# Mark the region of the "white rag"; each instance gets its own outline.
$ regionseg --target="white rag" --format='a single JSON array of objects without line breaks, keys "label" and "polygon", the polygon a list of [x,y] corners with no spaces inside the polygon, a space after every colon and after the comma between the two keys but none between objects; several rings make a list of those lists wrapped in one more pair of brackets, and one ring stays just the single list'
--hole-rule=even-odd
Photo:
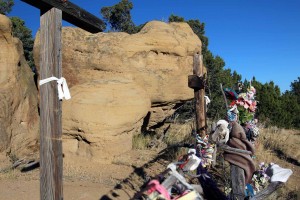
[{"label": "white rag", "polygon": [[276,181],[282,182],[286,182],[292,174],[293,173],[291,169],[289,169],[283,168],[276,164],[272,164],[266,171],[266,174],[271,177],[270,181],[273,182],[278,182]]},{"label": "white rag", "polygon": [[60,79],[57,78],[52,76],[52,77],[44,79],[39,81],[39,84],[40,86],[51,81],[57,81],[58,92],[58,96],[61,101],[64,97],[67,100],[71,98],[71,97],[67,83],[65,78],[61,77]]},{"label": "white rag", "polygon": [[208,96],[204,96],[206,105],[208,105],[211,101]]}]

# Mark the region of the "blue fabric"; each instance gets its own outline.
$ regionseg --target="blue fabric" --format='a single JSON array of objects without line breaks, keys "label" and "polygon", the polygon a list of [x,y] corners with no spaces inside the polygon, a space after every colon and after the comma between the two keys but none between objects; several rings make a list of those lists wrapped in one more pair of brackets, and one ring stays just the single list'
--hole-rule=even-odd
[{"label": "blue fabric", "polygon": [[238,94],[235,92],[236,91],[230,88],[224,88],[223,90],[227,98],[231,100],[237,100],[238,98]]},{"label": "blue fabric", "polygon": [[228,121],[233,122],[237,121],[237,114],[233,112],[232,113],[229,109],[227,112],[227,117]]},{"label": "blue fabric", "polygon": [[252,185],[248,183],[247,185],[246,183],[246,187],[245,194],[246,196],[253,197],[254,195],[254,191]]}]

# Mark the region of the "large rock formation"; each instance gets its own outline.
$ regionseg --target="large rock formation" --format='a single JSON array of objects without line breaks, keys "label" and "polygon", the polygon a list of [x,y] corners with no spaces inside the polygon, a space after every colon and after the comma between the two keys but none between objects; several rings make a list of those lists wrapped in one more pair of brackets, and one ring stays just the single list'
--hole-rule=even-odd
[{"label": "large rock formation", "polygon": [[[83,155],[88,158],[92,158],[98,161],[109,161],[113,158],[112,155],[118,155],[131,149],[132,147],[132,134],[140,132],[144,117],[150,109],[151,104],[148,96],[146,92],[132,81],[115,75],[111,78],[108,74],[105,76],[96,76],[98,80],[92,78],[89,82],[73,86],[71,90],[72,96],[71,100],[63,103],[63,131],[65,140],[64,144],[65,154],[70,153],[74,155]],[[86,71],[85,75],[90,78],[97,74],[97,72],[89,76]]]},{"label": "large rock formation", "polygon": [[23,49],[21,41],[19,39],[12,36],[12,22],[5,16],[0,14],[0,93],[0,152],[6,151],[11,156],[15,158],[20,158],[26,156],[34,152],[37,152],[38,146],[38,130],[39,122],[37,100],[37,89],[34,82],[33,74],[24,57]]},{"label": "large rock formation", "polygon": [[[90,158],[95,158],[100,162],[107,162],[114,156],[131,149],[132,134],[140,132],[142,124],[146,128],[152,127],[163,121],[167,116],[171,115],[176,104],[193,97],[193,90],[187,87],[187,75],[192,74],[193,54],[201,51],[201,42],[187,23],[173,23],[169,24],[162,22],[155,21],[147,23],[139,33],[130,35],[126,33],[105,33],[91,34],[79,28],[63,28],[62,34],[63,46],[63,75],[67,80],[71,90],[72,100],[63,102],[63,119],[64,151],[65,155],[84,155]],[[39,34],[37,34],[34,51],[35,61],[39,61]],[[147,120],[143,119],[147,116]]]},{"label": "large rock formation", "polygon": [[[63,73],[71,89],[72,99],[63,103],[63,141],[65,158],[76,156],[86,157],[99,162],[109,162],[113,157],[131,149],[132,135],[139,133],[144,129],[155,127],[173,113],[175,105],[193,97],[193,91],[187,87],[187,76],[192,73],[192,62],[194,53],[201,51],[201,42],[186,23],[173,23],[169,24],[155,21],[147,24],[139,33],[131,35],[124,33],[105,33],[91,34],[77,28],[63,28]],[[7,17],[0,15],[0,67],[0,151],[5,151],[15,158],[19,158],[38,151],[38,143],[39,121],[37,106],[38,95],[32,73],[24,58],[22,44],[19,39],[12,37],[11,22]],[[39,66],[39,35],[37,35],[35,43],[35,57],[36,65]]]}]

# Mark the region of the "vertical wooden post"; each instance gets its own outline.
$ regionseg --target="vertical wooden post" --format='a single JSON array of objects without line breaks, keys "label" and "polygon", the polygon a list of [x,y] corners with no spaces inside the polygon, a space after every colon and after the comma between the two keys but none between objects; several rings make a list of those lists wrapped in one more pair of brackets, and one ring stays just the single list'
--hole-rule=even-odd
[{"label": "vertical wooden post", "polygon": [[220,88],[224,99],[226,108],[226,112],[227,112],[229,108],[228,105],[226,96],[223,89],[222,83],[220,83]]},{"label": "vertical wooden post", "polygon": [[245,198],[245,181],[244,170],[241,168],[235,165],[231,164],[230,166],[231,174],[232,197],[231,199],[238,200],[244,200]]},{"label": "vertical wooden post", "polygon": [[[41,118],[40,127],[40,198],[43,200],[63,200],[62,174],[63,170],[62,159],[62,142],[61,137],[62,133],[61,114],[61,101],[58,99],[57,84],[54,80],[40,86],[40,120]],[[56,8],[49,9],[41,9],[40,24],[41,24],[40,31],[40,80],[53,76],[60,78],[62,74],[61,41],[62,15],[62,11]]]},{"label": "vertical wooden post", "polygon": [[[204,137],[206,133],[206,127],[205,116],[205,102],[204,98],[205,94],[205,88],[203,87],[199,88],[195,88],[194,91],[195,101],[196,121],[196,132],[202,137]],[[193,74],[199,77],[202,77],[202,79],[204,75],[203,62],[203,56],[199,54],[195,54],[193,60]]]}]

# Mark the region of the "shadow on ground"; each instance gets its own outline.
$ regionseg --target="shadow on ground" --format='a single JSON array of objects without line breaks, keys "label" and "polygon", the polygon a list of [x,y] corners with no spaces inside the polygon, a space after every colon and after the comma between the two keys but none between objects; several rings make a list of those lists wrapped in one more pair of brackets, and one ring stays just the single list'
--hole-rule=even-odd
[{"label": "shadow on ground", "polygon": [[174,153],[178,147],[169,147],[165,149],[164,149],[158,153],[158,155],[147,163],[140,167],[132,166],[134,170],[130,175],[121,182],[115,185],[113,189],[108,193],[100,197],[99,200],[103,200],[124,199],[135,199],[137,195],[138,195],[140,191],[147,183],[150,180],[155,177],[150,177],[146,171],[146,169],[147,169],[151,168],[154,164],[158,165],[157,170],[157,174],[158,174],[165,170],[167,164],[169,163],[170,159],[174,158]]}]

